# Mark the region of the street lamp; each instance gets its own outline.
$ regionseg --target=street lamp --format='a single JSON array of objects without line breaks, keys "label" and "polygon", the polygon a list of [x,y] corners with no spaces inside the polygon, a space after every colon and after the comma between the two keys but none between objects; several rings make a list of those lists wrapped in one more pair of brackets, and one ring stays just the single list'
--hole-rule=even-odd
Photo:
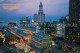
[{"label": "street lamp", "polygon": [[5,30],[4,30],[5,32],[7,31]]}]

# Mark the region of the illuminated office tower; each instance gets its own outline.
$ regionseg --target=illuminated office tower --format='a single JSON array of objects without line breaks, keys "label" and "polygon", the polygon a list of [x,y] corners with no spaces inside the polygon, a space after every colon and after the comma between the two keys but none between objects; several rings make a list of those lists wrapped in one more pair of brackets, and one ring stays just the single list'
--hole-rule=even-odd
[{"label": "illuminated office tower", "polygon": [[68,36],[67,34],[66,38],[72,41],[73,42],[75,42],[80,43],[80,0],[69,0],[69,24],[71,24],[71,26],[69,26],[68,31]]}]

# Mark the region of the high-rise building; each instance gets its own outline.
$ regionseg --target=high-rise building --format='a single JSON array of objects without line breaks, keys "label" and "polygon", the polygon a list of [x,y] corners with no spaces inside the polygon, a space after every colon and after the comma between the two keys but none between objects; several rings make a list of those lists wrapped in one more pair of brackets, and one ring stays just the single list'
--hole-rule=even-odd
[{"label": "high-rise building", "polygon": [[30,22],[30,19],[27,17],[25,17],[20,20],[20,25],[23,26],[29,26]]},{"label": "high-rise building", "polygon": [[[69,0],[69,21],[68,34],[66,36],[67,39],[72,41],[75,42],[80,43],[80,0]],[[71,26],[70,27],[70,25],[71,25]]]},{"label": "high-rise building", "polygon": [[38,14],[34,14],[34,22],[38,22]]},{"label": "high-rise building", "polygon": [[42,2],[40,2],[38,14],[34,14],[34,22],[36,22],[40,24],[44,24],[45,20],[45,15],[43,11],[43,7]]}]

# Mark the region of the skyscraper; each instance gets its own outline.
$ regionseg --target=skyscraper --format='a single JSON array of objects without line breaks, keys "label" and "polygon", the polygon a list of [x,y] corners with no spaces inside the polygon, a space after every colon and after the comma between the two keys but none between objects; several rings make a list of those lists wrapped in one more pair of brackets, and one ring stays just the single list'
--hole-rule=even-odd
[{"label": "skyscraper", "polygon": [[20,21],[20,25],[23,26],[29,26],[30,22],[30,19],[27,17],[23,17]]},{"label": "skyscraper", "polygon": [[75,42],[76,42],[80,43],[80,0],[69,0],[69,24],[71,25],[68,29],[68,33],[67,38],[72,41]]},{"label": "skyscraper", "polygon": [[43,11],[43,7],[42,2],[40,2],[38,14],[34,14],[34,22],[36,22],[40,24],[44,24],[45,20],[45,15]]}]

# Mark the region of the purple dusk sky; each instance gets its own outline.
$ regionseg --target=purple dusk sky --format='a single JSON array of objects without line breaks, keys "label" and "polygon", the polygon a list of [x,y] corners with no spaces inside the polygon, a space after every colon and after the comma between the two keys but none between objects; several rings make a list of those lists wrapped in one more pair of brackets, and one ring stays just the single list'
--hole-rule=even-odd
[{"label": "purple dusk sky", "polygon": [[[16,17],[17,19],[17,17],[30,16],[34,16],[35,13],[38,13],[39,5],[40,1],[42,2],[43,6],[43,10],[46,15],[46,16],[50,17],[50,16],[54,17],[57,16],[55,17],[59,16],[58,17],[62,16],[66,16],[68,14],[69,10],[69,0],[4,0],[0,0],[0,8],[1,6],[0,11],[0,19],[2,19],[4,20],[4,18],[8,19],[6,18],[12,18]],[[14,3],[12,4],[16,3],[14,4],[20,4],[20,7],[17,9],[5,9],[3,8],[3,4],[6,4],[4,3],[9,4]],[[1,21],[2,20],[0,20],[0,21]]]}]

